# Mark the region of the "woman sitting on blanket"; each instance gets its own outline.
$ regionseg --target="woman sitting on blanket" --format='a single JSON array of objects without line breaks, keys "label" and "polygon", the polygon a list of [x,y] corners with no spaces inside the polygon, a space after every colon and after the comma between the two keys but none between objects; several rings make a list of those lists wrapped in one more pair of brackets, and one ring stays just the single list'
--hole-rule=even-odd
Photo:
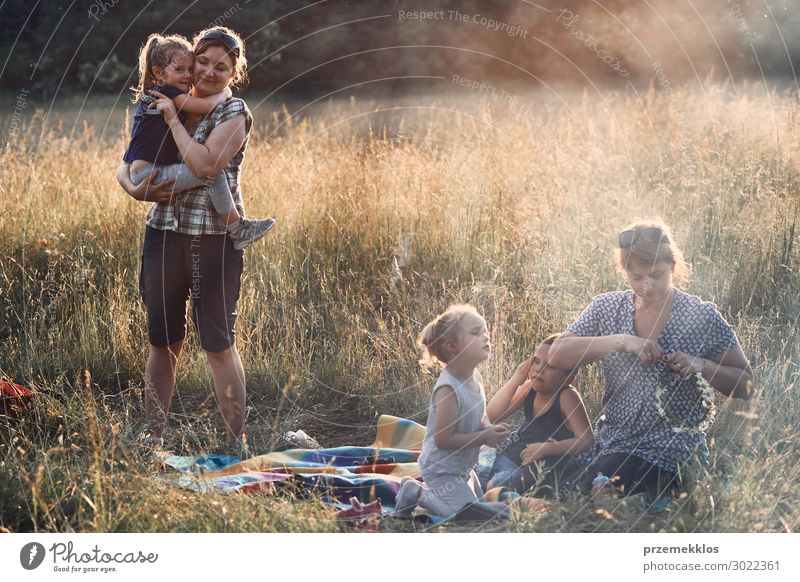
[{"label": "woman sitting on blanket", "polygon": [[580,394],[570,383],[574,378],[572,370],[556,368],[549,361],[549,351],[558,334],[554,334],[542,341],[531,357],[519,366],[511,380],[492,397],[486,408],[488,419],[494,423],[502,421],[522,407],[525,417],[522,425],[497,447],[495,461],[489,474],[490,480],[486,488],[507,487],[521,494],[531,489],[536,497],[557,497],[560,485],[567,477],[582,469],[573,456],[588,449],[593,443],[592,428]]},{"label": "woman sitting on blanket", "polygon": [[589,465],[583,480],[584,488],[597,473],[605,474],[621,494],[676,492],[687,476],[706,465],[708,454],[705,432],[712,418],[714,392],[739,398],[749,398],[752,393],[752,371],[733,330],[714,305],[675,287],[686,282],[690,271],[669,227],[660,221],[633,223],[618,236],[618,266],[626,278],[631,290],[600,294],[552,345],[549,355],[550,364],[563,369],[571,369],[593,361],[600,361],[605,383],[602,412],[596,423],[594,449],[586,455]]}]

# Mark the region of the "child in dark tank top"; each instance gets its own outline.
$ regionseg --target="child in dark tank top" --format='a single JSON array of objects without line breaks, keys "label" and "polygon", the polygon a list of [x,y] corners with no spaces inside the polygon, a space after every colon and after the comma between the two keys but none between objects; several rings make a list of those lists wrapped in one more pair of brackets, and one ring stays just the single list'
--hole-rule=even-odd
[{"label": "child in dark tank top", "polygon": [[552,335],[544,340],[537,348],[533,356],[517,369],[529,366],[528,380],[516,385],[510,382],[495,394],[487,406],[487,414],[491,422],[498,422],[522,408],[526,419],[496,450],[496,457],[490,473],[487,488],[504,487],[512,489],[521,494],[529,490],[536,496],[549,497],[557,496],[558,485],[564,477],[580,469],[573,456],[588,449],[593,444],[593,431],[580,395],[570,383],[574,378],[571,370],[562,370],[549,365],[548,360],[549,348],[558,335]]}]

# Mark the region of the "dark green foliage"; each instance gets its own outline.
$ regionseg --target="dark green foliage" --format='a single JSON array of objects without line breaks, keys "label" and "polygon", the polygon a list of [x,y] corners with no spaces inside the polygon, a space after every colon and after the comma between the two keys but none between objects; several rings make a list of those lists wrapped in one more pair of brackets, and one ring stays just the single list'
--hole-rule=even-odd
[{"label": "dark green foliage", "polygon": [[[662,62],[670,81],[704,78],[711,70],[731,72],[732,78],[766,74],[790,76],[797,35],[788,29],[797,18],[796,6],[777,0],[768,3],[781,19],[786,34],[780,35],[755,7],[715,8],[715,3],[657,2],[655,7],[625,2],[604,2],[604,10],[588,0],[530,3],[489,0],[433,0],[424,3],[408,0],[327,0],[322,2],[202,0],[189,4],[176,0],[140,3],[111,0],[80,0],[70,4],[47,0],[35,3],[13,0],[0,4],[0,56],[6,56],[1,72],[3,88],[16,93],[22,87],[45,99],[68,93],[124,93],[135,80],[137,51],[151,32],[176,33],[189,37],[212,24],[229,26],[245,37],[251,68],[252,87],[262,92],[314,96],[349,87],[354,91],[393,93],[448,90],[455,75],[485,83],[495,91],[510,90],[519,84],[532,89],[555,81],[623,84],[655,78],[654,61]],[[779,38],[789,43],[788,56],[784,45],[775,44]],[[659,23],[652,13],[663,12],[663,21]],[[617,70],[603,58],[619,63]],[[758,53],[760,70],[752,55]]]}]

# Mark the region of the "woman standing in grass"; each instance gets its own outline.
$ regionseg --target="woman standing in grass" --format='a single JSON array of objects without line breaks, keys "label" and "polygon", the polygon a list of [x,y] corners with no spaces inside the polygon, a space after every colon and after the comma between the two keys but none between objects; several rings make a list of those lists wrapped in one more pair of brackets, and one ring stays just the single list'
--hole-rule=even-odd
[{"label": "woman standing in grass", "polygon": [[[140,290],[147,309],[150,350],[145,372],[145,409],[152,436],[158,442],[162,437],[175,385],[177,363],[186,335],[186,300],[191,296],[193,322],[213,373],[216,396],[225,422],[230,448],[236,453],[245,454],[242,439],[245,405],[245,374],[235,343],[234,329],[243,265],[243,251],[234,247],[223,219],[214,209],[207,191],[203,187],[175,193],[170,190],[171,179],[155,185],[155,174],[135,185],[131,179],[128,164],[118,169],[117,178],[125,190],[137,200],[157,202],[149,210],[143,248]],[[243,99],[228,99],[209,114],[188,116],[185,126],[180,122],[172,99],[164,98],[155,102],[170,129],[183,161],[200,179],[224,174],[239,214],[245,215],[239,185],[242,164],[253,117]],[[246,78],[246,61],[243,41],[235,32],[224,27],[215,27],[200,32],[194,40],[193,96],[202,98],[220,93]]]},{"label": "woman standing in grass", "polygon": [[549,356],[551,365],[567,369],[600,360],[605,381],[602,413],[596,424],[595,445],[589,456],[589,466],[585,474],[588,480],[600,473],[608,477],[622,494],[631,494],[647,491],[656,494],[675,490],[685,478],[706,465],[708,454],[705,432],[713,409],[713,391],[739,398],[749,398],[752,393],[752,371],[732,329],[713,304],[675,288],[687,282],[690,271],[669,227],[660,221],[634,223],[619,234],[617,262],[631,290],[606,293],[598,296],[553,344]]},{"label": "woman standing in grass", "polygon": [[[164,36],[152,33],[140,51],[139,60],[139,83],[135,90],[135,98],[138,102],[131,133],[131,140],[122,160],[130,164],[131,179],[136,185],[156,171],[155,183],[174,178],[174,190],[185,190],[206,186],[213,207],[224,221],[229,236],[233,239],[235,248],[241,249],[264,236],[274,225],[274,219],[252,220],[245,218],[237,211],[224,171],[211,178],[201,178],[192,173],[188,165],[180,163],[179,152],[171,131],[159,108],[174,105],[180,112],[207,115],[233,96],[229,86],[221,93],[207,97],[200,97],[186,93],[191,88],[194,59],[193,47],[186,39],[178,35]],[[149,107],[158,103],[159,107]]]}]

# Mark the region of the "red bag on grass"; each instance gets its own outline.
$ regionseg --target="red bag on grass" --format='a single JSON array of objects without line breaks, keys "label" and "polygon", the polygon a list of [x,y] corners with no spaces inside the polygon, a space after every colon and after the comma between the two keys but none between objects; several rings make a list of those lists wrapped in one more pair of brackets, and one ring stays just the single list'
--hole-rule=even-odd
[{"label": "red bag on grass", "polygon": [[12,420],[16,420],[30,409],[32,396],[32,391],[22,386],[3,379],[0,382],[0,416],[5,416]]}]

